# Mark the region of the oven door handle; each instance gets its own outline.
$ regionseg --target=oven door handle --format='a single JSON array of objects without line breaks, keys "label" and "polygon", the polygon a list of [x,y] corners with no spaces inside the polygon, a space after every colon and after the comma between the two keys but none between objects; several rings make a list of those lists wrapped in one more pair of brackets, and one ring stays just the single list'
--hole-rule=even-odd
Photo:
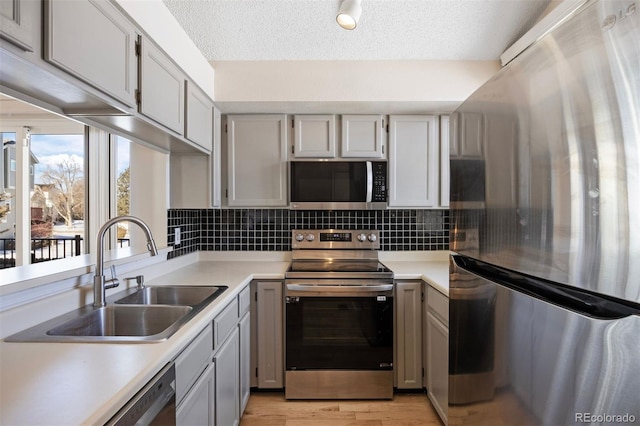
[{"label": "oven door handle", "polygon": [[393,284],[369,285],[333,285],[293,284],[287,284],[287,291],[322,293],[335,293],[339,294],[350,293],[363,293],[380,292],[391,291],[393,288]]}]

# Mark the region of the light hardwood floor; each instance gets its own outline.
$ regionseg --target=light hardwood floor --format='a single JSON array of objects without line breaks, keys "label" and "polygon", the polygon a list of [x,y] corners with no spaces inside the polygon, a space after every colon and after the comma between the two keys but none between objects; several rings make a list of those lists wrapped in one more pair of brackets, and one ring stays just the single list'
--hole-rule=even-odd
[{"label": "light hardwood floor", "polygon": [[284,393],[274,392],[252,392],[247,407],[241,421],[240,426],[373,426],[442,426],[440,419],[424,393],[407,394],[395,394],[393,400],[388,401],[330,400],[307,400],[303,401],[293,400],[285,400]]}]

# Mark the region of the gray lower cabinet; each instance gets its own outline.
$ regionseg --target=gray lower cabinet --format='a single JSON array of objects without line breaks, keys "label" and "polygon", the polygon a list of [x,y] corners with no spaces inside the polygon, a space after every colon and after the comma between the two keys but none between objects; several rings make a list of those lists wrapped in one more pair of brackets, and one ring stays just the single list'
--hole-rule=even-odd
[{"label": "gray lower cabinet", "polygon": [[239,414],[239,333],[237,328],[235,328],[224,343],[216,353],[214,357],[215,374],[216,378],[215,383],[215,393],[216,409],[215,411],[216,425],[233,426],[239,424],[240,415]]},{"label": "gray lower cabinet", "polygon": [[250,359],[251,337],[250,328],[251,324],[250,317],[250,313],[246,312],[240,320],[238,324],[239,336],[239,388],[240,398],[239,402],[240,408],[240,416],[242,415],[247,405],[250,395]]},{"label": "gray lower cabinet", "polygon": [[35,26],[40,24],[32,18],[34,18],[33,9],[40,7],[39,0],[2,0],[0,3],[0,37],[19,47],[25,51],[34,52],[34,46],[36,30]]},{"label": "gray lower cabinet", "polygon": [[214,393],[215,377],[215,371],[212,363],[213,337],[211,324],[209,325],[189,344],[175,360],[176,376],[176,419],[178,425],[214,425],[215,403]]},{"label": "gray lower cabinet", "polygon": [[423,374],[422,333],[422,281],[397,281],[395,288],[396,293],[395,297],[396,337],[396,358],[394,364],[394,368],[396,375],[396,385],[398,389],[421,389],[423,385]]},{"label": "gray lower cabinet", "polygon": [[178,425],[217,425],[232,426],[238,424],[248,401],[250,388],[249,379],[249,370],[251,319],[250,308],[250,290],[248,285],[238,296],[225,306],[213,320],[180,354],[175,360],[176,372],[176,419]]},{"label": "gray lower cabinet", "polygon": [[427,316],[426,320],[427,334],[427,394],[438,414],[446,425],[447,422],[448,400],[448,368],[449,346],[448,338],[449,334],[448,325],[448,298],[443,294],[432,287],[428,285],[427,292]]},{"label": "gray lower cabinet", "polygon": [[[138,72],[136,51],[137,33],[135,26],[110,2],[102,0],[77,1],[73,0],[45,0],[44,5],[44,59],[132,108],[136,105],[135,93],[138,81]],[[14,4],[24,4],[24,0],[18,2],[14,0]]]},{"label": "gray lower cabinet", "polygon": [[282,281],[252,281],[251,315],[253,320],[252,335],[252,385],[260,389],[283,389],[284,382],[284,308],[283,285]]},{"label": "gray lower cabinet", "polygon": [[176,425],[190,426],[215,425],[215,368],[213,363],[210,363],[194,385],[192,389],[176,409]]},{"label": "gray lower cabinet", "polygon": [[140,91],[139,112],[145,116],[181,135],[184,133],[185,93],[185,85],[186,77],[180,68],[172,62],[167,55],[149,40],[143,37],[141,41],[140,82]]}]

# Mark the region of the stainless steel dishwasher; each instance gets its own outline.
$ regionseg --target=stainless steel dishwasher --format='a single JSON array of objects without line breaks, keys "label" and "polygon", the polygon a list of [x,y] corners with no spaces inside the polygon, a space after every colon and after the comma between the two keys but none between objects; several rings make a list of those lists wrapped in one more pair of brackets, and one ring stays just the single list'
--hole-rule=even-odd
[{"label": "stainless steel dishwasher", "polygon": [[176,425],[175,369],[174,364],[172,363],[166,366],[142,389],[112,418],[106,424],[119,426],[130,425]]}]

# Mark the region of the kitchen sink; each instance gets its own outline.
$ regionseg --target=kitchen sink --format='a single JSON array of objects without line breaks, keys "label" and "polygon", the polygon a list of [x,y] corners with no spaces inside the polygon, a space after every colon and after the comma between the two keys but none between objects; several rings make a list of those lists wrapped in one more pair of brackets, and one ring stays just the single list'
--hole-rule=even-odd
[{"label": "kitchen sink", "polygon": [[116,300],[114,303],[118,305],[125,305],[129,304],[140,305],[181,305],[195,307],[208,304],[225,291],[229,287],[223,286],[148,286],[137,290],[136,292]]},{"label": "kitchen sink", "polygon": [[125,336],[146,337],[160,335],[187,315],[194,308],[187,306],[129,306],[107,305],[107,306],[99,308],[47,331],[47,335],[53,336],[108,337],[120,337]]},{"label": "kitchen sink", "polygon": [[225,286],[152,286],[119,293],[110,298],[112,302],[102,307],[95,307],[88,305],[35,326],[6,338],[6,342],[66,342],[89,343],[148,343],[166,340],[227,289]]}]

